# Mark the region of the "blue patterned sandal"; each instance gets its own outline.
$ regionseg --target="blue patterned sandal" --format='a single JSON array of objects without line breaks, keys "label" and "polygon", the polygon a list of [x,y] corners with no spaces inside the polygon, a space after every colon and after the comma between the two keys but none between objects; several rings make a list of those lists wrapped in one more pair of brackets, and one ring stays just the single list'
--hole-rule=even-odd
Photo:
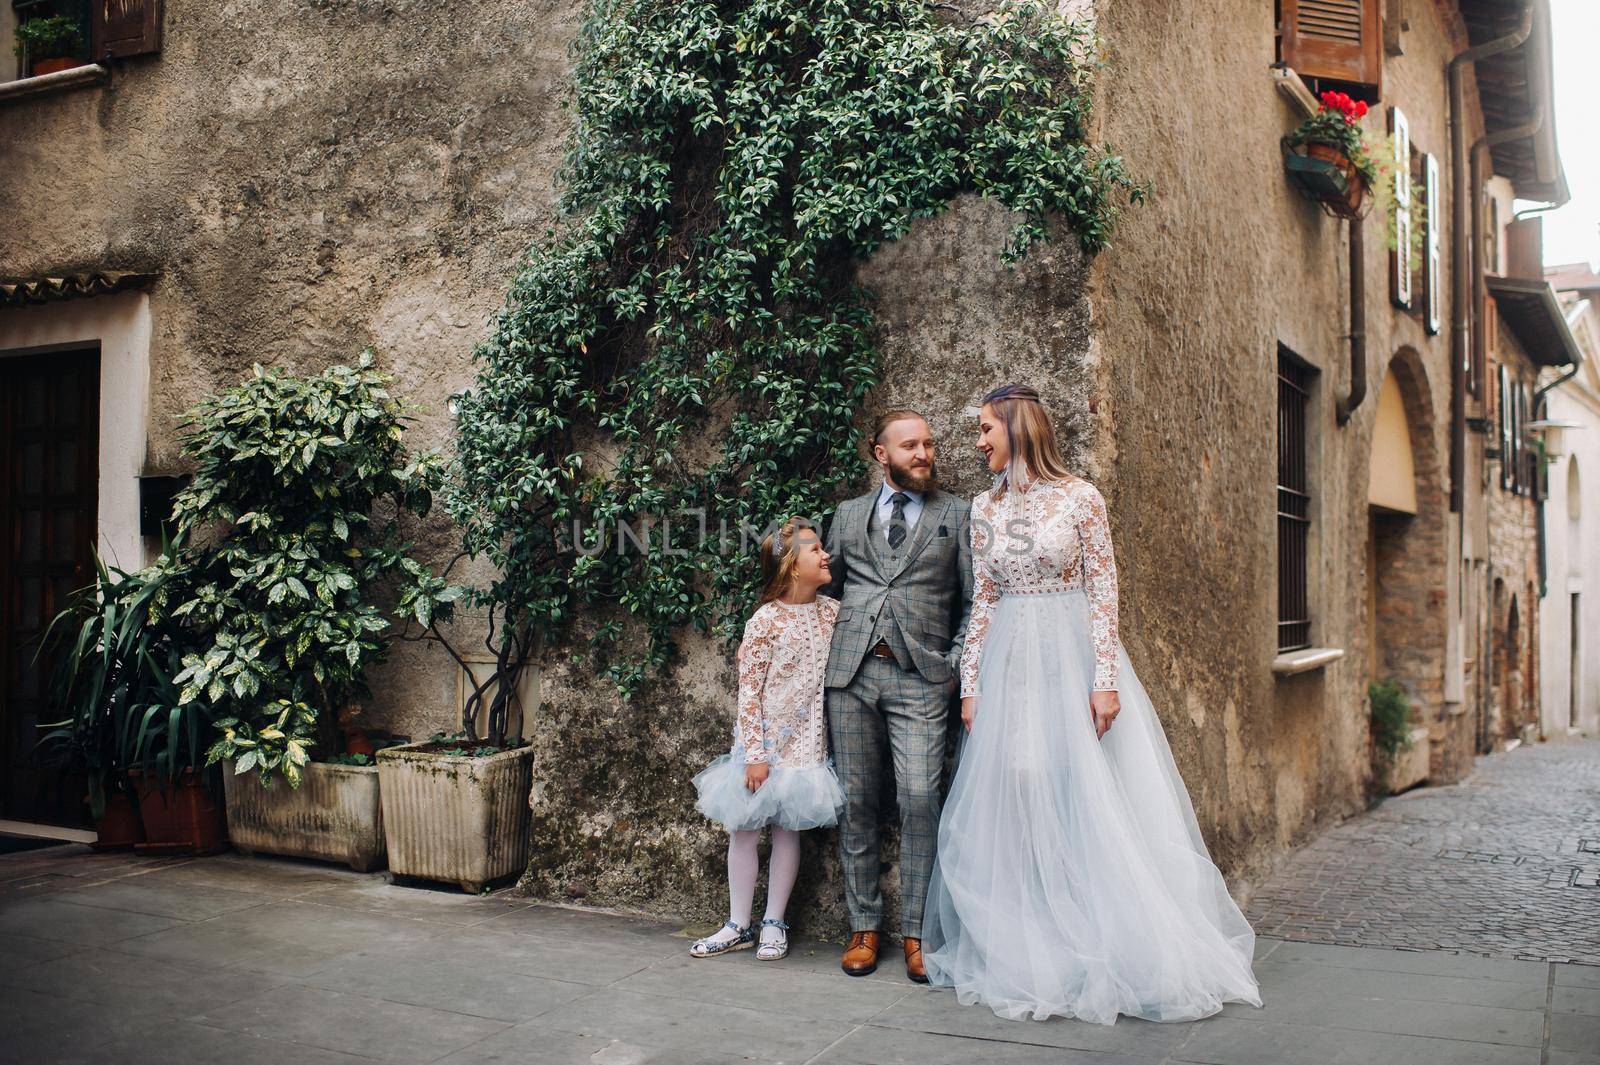
[{"label": "blue patterned sandal", "polygon": [[761,921],[762,928],[773,927],[779,930],[781,937],[771,942],[762,941],[757,950],[756,958],[763,961],[778,960],[786,957],[788,950],[787,932],[789,927],[786,923],[778,919],[766,918]]},{"label": "blue patterned sandal", "polygon": [[723,929],[732,929],[737,935],[731,940],[716,940],[715,935],[697,940],[690,948],[691,957],[707,958],[734,951],[747,949],[755,945],[755,932],[752,926],[741,928],[730,920],[724,924]]}]

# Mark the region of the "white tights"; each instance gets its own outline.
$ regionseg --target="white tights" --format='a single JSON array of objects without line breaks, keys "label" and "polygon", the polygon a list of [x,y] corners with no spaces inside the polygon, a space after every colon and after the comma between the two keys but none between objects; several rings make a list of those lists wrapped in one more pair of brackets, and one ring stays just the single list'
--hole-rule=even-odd
[{"label": "white tights", "polygon": [[[739,830],[731,833],[728,851],[729,919],[741,929],[751,924],[755,888],[759,870],[758,842],[761,834],[759,830]],[[798,872],[800,848],[798,831],[773,826],[768,871],[768,891],[765,917],[782,921]],[[732,933],[725,928],[722,933],[731,939]]]}]

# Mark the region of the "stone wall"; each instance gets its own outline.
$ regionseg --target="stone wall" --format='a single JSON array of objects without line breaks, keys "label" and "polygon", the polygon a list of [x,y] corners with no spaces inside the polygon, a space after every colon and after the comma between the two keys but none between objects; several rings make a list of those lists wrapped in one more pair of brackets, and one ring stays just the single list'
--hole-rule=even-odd
[{"label": "stone wall", "polygon": [[[861,272],[878,293],[887,371],[868,408],[909,405],[929,412],[947,481],[966,496],[986,485],[961,411],[998,382],[1028,380],[1045,392],[1075,464],[1106,492],[1121,566],[1123,639],[1161,714],[1216,859],[1242,889],[1287,846],[1362,805],[1370,774],[1364,699],[1367,451],[1376,404],[1372,396],[1341,429],[1332,412],[1348,381],[1345,228],[1299,197],[1284,178],[1276,142],[1299,118],[1272,86],[1273,6],[1253,0],[1101,0],[1111,68],[1102,76],[1102,130],[1156,190],[1091,268],[1066,244],[1050,245],[1013,270],[997,260],[1007,219],[993,205],[967,200],[877,255]],[[406,397],[423,404],[412,443],[448,445],[447,394],[471,382],[470,354],[523,249],[552,220],[578,0],[462,0],[443,9],[417,0],[250,4],[168,0],[164,53],[120,66],[110,87],[27,101],[7,110],[8,165],[0,175],[0,261],[9,275],[127,267],[153,271],[148,473],[175,469],[178,412],[264,361],[311,373],[372,345]],[[535,858],[524,886],[537,893],[713,919],[723,906],[723,835],[693,814],[689,777],[729,742],[734,680],[727,650],[689,637],[676,668],[631,704],[555,651],[540,663],[539,706],[526,725],[536,749]],[[1275,356],[1280,341],[1320,368],[1312,409],[1314,642],[1348,652],[1321,671],[1275,677]],[[1394,352],[1412,349],[1427,448],[1446,455],[1446,341],[1389,307],[1381,226],[1368,222],[1369,374],[1375,387]],[[438,646],[407,643],[374,678],[373,721],[420,736],[455,724],[455,670]],[[1389,62],[1389,94],[1404,103],[1417,142],[1446,161],[1443,72],[1451,32],[1428,11],[1416,10],[1404,55]],[[841,928],[832,834],[808,833],[798,922],[811,932]],[[435,560],[449,557],[454,533],[440,520],[417,532]],[[1447,583],[1430,554],[1415,580]],[[1423,491],[1436,501],[1444,477],[1435,462]]]}]

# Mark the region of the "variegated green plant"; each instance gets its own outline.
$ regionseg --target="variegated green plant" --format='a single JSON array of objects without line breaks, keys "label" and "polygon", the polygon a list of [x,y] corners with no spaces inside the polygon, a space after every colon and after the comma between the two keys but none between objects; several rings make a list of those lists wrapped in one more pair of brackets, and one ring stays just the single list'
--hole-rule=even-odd
[{"label": "variegated green plant", "polygon": [[332,718],[347,701],[369,695],[364,673],[387,655],[396,616],[427,627],[449,615],[461,593],[413,557],[401,523],[428,515],[442,462],[435,452],[409,453],[401,443],[409,408],[389,392],[390,376],[374,368],[370,350],[353,366],[337,365],[309,379],[258,366],[243,383],[197,405],[183,424],[185,453],[196,463],[192,479],[175,499],[174,516],[182,544],[172,564],[185,574],[185,597],[173,612],[190,635],[177,682],[180,705],[202,704],[223,731],[207,755],[211,762],[232,758],[236,771],[258,770],[266,782],[278,771],[295,784],[313,745],[332,755]]},{"label": "variegated green plant", "polygon": [[214,723],[221,734],[208,753],[208,764],[228,758],[234,759],[233,771],[241,774],[256,769],[264,782],[270,782],[273,771],[280,771],[291,786],[298,786],[304,766],[308,764],[318,718],[317,710],[304,703],[278,699],[262,709],[265,715],[277,710],[277,715],[260,726],[250,720],[223,718]]}]

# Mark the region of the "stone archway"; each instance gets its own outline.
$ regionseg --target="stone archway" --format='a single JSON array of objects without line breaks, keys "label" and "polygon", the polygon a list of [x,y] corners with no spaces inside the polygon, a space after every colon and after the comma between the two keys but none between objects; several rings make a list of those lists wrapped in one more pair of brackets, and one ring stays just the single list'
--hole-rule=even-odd
[{"label": "stone archway", "polygon": [[[1450,779],[1456,772],[1446,743],[1428,743],[1419,731],[1442,721],[1446,628],[1447,545],[1444,484],[1435,433],[1435,411],[1426,372],[1416,351],[1405,347],[1392,358],[1378,390],[1376,422],[1369,461],[1367,565],[1367,664],[1369,680],[1395,680],[1411,698],[1418,728],[1413,741],[1429,749],[1426,766],[1419,751],[1410,776],[1393,782],[1401,787],[1427,776]],[[1435,739],[1445,740],[1439,729],[1429,731]]]}]

